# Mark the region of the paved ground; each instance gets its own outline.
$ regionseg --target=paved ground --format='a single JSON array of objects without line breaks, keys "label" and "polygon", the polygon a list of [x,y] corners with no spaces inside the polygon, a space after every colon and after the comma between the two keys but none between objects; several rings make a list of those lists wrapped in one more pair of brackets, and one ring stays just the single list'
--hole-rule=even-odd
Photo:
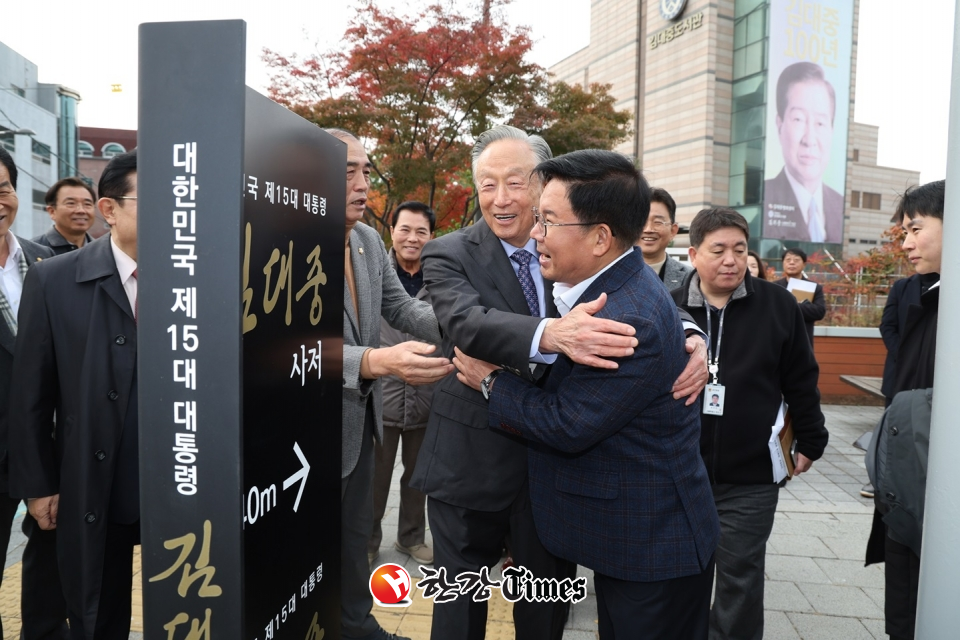
[{"label": "paved ground", "polygon": [[[883,566],[863,567],[864,549],[871,525],[872,503],[858,494],[866,479],[862,453],[850,444],[878,421],[882,410],[876,407],[824,406],[831,440],[823,459],[815,463],[812,471],[791,481],[781,493],[777,517],[767,551],[765,607],[765,639],[844,640],[887,638],[883,631]],[[18,638],[20,562],[24,542],[18,517],[15,522],[0,592],[0,609],[5,639]],[[375,614],[386,629],[420,640],[428,640],[432,604],[420,597],[420,591],[409,609],[378,609]],[[594,640],[596,636],[596,605],[591,572],[581,567],[580,574],[590,578],[588,599],[573,607],[563,640]],[[393,549],[399,496],[397,471],[384,520],[384,545],[377,563],[390,562],[402,563],[416,580],[419,574],[414,561]],[[512,639],[512,607],[495,592],[489,603],[488,640]],[[139,579],[135,579],[133,632],[130,639],[141,640]]]}]

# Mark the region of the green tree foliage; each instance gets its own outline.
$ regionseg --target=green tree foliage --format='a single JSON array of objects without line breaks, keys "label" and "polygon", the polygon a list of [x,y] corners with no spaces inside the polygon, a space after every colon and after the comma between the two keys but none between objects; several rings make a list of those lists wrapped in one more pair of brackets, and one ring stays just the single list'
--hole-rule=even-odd
[{"label": "green tree foliage", "polygon": [[586,148],[612,149],[628,138],[631,132],[632,115],[628,112],[615,110],[615,99],[609,92],[611,85],[594,83],[586,90],[579,85],[572,85],[559,81],[549,86],[546,108],[534,105],[518,109],[511,123],[532,133],[540,133],[550,145],[555,155]]}]

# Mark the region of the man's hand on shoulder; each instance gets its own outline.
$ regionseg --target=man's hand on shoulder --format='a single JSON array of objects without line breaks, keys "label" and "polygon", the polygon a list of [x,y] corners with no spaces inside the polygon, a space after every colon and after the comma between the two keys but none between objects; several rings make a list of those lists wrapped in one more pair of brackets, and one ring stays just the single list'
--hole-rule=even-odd
[{"label": "man's hand on shoulder", "polygon": [[705,340],[698,334],[694,334],[686,339],[686,351],[691,355],[685,368],[675,382],[673,388],[673,397],[678,400],[687,396],[686,406],[688,406],[697,400],[698,396],[707,383],[709,376],[707,368],[707,360]]},{"label": "man's hand on shoulder", "polygon": [[638,342],[635,336],[635,329],[630,325],[606,319],[592,317],[603,308],[607,299],[606,293],[602,293],[596,300],[579,304],[564,317],[548,321],[540,340],[539,349],[541,353],[563,353],[576,363],[604,369],[618,369],[618,364],[605,358],[631,357]]},{"label": "man's hand on shoulder", "polygon": [[40,498],[27,499],[29,514],[37,520],[38,524],[42,530],[51,530],[56,528],[58,511],[59,494]]},{"label": "man's hand on shoulder", "polygon": [[368,379],[374,379],[389,375],[395,375],[411,385],[419,385],[432,383],[444,377],[454,370],[453,364],[446,358],[428,356],[437,349],[434,345],[416,341],[406,341],[391,347],[369,349],[364,355],[361,365],[361,377]]}]

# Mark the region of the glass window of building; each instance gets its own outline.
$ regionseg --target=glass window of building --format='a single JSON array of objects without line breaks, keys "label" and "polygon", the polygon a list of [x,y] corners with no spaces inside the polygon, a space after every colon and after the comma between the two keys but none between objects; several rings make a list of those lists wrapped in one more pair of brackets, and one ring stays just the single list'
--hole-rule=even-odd
[{"label": "glass window of building", "polygon": [[51,150],[48,145],[41,143],[34,139],[32,141],[32,152],[34,159],[45,164],[50,164],[51,160]]},{"label": "glass window of building", "polygon": [[93,157],[94,153],[94,147],[88,142],[80,140],[78,144],[78,153],[79,157],[87,157],[85,158]]},{"label": "glass window of building", "polygon": [[103,145],[101,152],[102,157],[107,158],[111,158],[126,152],[125,148],[121,144],[113,142]]}]

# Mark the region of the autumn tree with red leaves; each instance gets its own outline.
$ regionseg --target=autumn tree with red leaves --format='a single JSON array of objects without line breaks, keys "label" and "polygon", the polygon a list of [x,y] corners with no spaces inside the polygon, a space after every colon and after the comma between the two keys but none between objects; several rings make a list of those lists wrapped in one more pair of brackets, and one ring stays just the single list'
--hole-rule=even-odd
[{"label": "autumn tree with red leaves", "polygon": [[533,103],[547,88],[543,68],[524,60],[532,45],[527,28],[510,28],[493,14],[485,25],[480,17],[471,18],[448,6],[432,5],[413,17],[399,16],[368,1],[360,5],[343,38],[341,50],[307,57],[285,56],[265,49],[264,58],[273,72],[270,97],[322,127],[336,126],[349,129],[365,140],[375,171],[376,208],[370,211],[379,225],[386,226],[389,211],[402,200],[416,198],[434,206],[441,224],[466,213],[473,188],[469,175],[469,145],[466,141],[511,115],[512,105]]},{"label": "autumn tree with red leaves", "polygon": [[549,86],[543,68],[526,60],[532,45],[527,27],[510,28],[495,9],[509,0],[485,1],[477,16],[468,16],[449,6],[431,5],[413,16],[402,16],[363,0],[344,35],[341,50],[301,58],[264,50],[264,59],[273,72],[269,97],[322,127],[343,127],[363,138],[375,170],[367,221],[384,230],[391,210],[403,200],[418,199],[434,207],[440,228],[466,225],[475,208],[469,153],[474,137],[500,122],[511,122],[531,132],[541,133],[558,153],[585,147],[611,148],[628,135],[629,115],[616,113],[606,87],[596,85],[587,91],[560,83]]}]

